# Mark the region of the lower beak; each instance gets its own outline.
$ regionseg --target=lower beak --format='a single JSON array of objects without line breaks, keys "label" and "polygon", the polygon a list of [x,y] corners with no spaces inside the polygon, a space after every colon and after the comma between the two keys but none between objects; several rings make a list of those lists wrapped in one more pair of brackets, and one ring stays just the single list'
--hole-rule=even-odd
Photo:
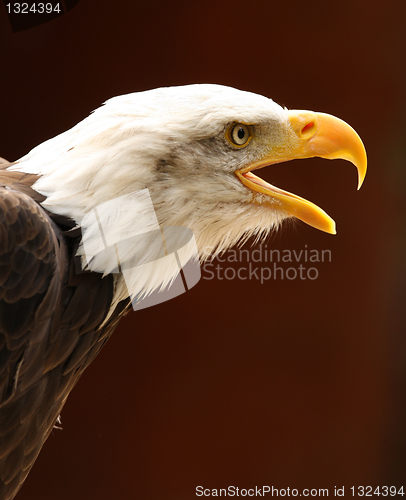
[{"label": "lower beak", "polygon": [[289,214],[318,229],[335,234],[335,222],[319,207],[307,200],[269,184],[252,173],[253,170],[269,165],[301,158],[320,157],[328,159],[344,159],[353,163],[358,168],[358,189],[360,188],[366,175],[367,159],[364,146],[360,138],[353,128],[345,122],[333,116],[327,114],[293,110],[288,112],[288,125],[283,142],[274,150],[274,154],[249,167],[236,172],[241,182],[252,190],[268,196],[254,199],[254,202],[272,206]]}]

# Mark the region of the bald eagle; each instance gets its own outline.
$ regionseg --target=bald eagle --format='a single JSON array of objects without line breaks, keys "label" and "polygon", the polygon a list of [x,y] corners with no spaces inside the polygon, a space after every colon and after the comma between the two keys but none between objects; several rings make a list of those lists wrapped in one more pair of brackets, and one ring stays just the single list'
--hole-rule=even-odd
[{"label": "bald eagle", "polygon": [[[251,236],[264,237],[288,218],[297,218],[314,227],[330,233],[335,233],[334,221],[321,209],[309,201],[267,183],[252,171],[296,158],[322,157],[330,159],[343,158],[357,165],[360,188],[366,173],[366,153],[360,138],[348,124],[328,114],[286,110],[266,97],[218,85],[192,85],[182,87],[162,88],[113,98],[71,129],[35,148],[20,160],[0,165],[0,499],[11,500],[20,488],[57,420],[72,388],[109,338],[123,315],[131,308],[131,295],[121,273],[102,260],[100,269],[90,266],[83,243],[85,235],[96,248],[99,244],[86,215],[110,200],[147,190],[159,225],[188,228],[193,232],[200,260],[204,260]],[[160,258],[147,266],[137,266],[133,296],[148,295],[163,285],[169,285],[180,271],[166,266]],[[145,218],[140,210],[122,210],[116,224],[116,232],[123,233],[130,227],[139,228],[138,235],[145,232]],[[131,257],[128,252],[120,261],[123,266]]]}]

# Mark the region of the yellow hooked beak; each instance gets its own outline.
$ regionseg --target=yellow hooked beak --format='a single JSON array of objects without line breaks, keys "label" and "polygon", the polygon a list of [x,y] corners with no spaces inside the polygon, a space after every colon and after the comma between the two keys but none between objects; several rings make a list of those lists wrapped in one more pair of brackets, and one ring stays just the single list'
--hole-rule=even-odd
[{"label": "yellow hooked beak", "polygon": [[342,158],[351,162],[358,168],[358,189],[360,188],[366,175],[367,165],[367,158],[364,146],[360,138],[353,128],[343,121],[329,114],[293,110],[288,112],[288,124],[283,143],[273,149],[273,153],[262,160],[236,172],[236,174],[243,184],[252,190],[270,196],[253,198],[253,202],[271,206],[287,213],[320,230],[335,234],[335,222],[320,208],[314,204],[300,197],[271,185],[253,174],[252,170],[273,164],[301,158],[320,157],[330,159]]}]

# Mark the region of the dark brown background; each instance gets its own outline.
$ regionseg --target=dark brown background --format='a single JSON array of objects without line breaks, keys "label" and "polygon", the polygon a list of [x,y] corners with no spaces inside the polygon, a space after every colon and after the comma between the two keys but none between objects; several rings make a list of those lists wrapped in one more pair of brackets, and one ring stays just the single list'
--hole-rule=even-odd
[{"label": "dark brown background", "polygon": [[308,160],[284,165],[266,174],[266,178],[319,204],[337,221],[338,236],[326,235],[300,223],[288,226],[266,243],[270,249],[331,249],[333,262],[318,265],[318,280],[272,280],[262,285],[256,280],[202,280],[195,288],[173,301],[127,316],[107,346],[72,393],[62,415],[63,431],[54,430],[18,498],[72,500],[121,498],[186,500],[195,498],[195,486],[218,488],[234,485],[242,488],[266,485],[282,488],[329,488],[332,497],[334,486],[405,484],[406,442],[405,214],[406,4],[403,0],[289,1],[115,1],[81,0],[73,10],[53,21],[13,35],[4,8],[0,5],[1,117],[0,154],[13,161],[41,142],[69,128],[111,96],[161,86],[209,82],[224,84],[267,95],[285,106],[333,113],[349,122],[361,134],[369,154],[369,171],[364,187],[357,193],[355,168],[344,161]]}]

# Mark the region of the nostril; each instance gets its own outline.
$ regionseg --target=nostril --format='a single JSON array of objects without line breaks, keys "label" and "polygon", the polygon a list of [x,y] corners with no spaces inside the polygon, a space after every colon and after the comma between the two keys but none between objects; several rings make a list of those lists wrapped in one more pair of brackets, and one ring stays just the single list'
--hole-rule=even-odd
[{"label": "nostril", "polygon": [[316,123],[313,121],[311,121],[305,125],[302,129],[301,132],[301,136],[305,138],[314,134],[316,130]]}]

